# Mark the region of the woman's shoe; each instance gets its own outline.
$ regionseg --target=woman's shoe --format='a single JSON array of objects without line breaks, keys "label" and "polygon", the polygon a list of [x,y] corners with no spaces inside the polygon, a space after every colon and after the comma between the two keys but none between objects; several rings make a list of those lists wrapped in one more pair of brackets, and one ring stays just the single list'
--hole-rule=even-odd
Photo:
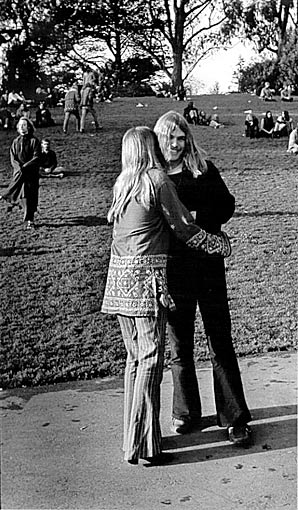
[{"label": "woman's shoe", "polygon": [[180,418],[181,419],[173,418],[172,421],[172,425],[171,429],[174,433],[181,434],[185,434],[189,432],[191,428],[191,421],[190,419],[186,419]]}]

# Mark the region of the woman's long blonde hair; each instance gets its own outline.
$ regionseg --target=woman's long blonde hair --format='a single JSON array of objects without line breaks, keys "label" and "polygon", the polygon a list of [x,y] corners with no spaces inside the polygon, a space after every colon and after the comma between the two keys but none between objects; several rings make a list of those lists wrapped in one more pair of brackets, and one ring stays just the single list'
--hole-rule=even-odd
[{"label": "woman's long blonde hair", "polygon": [[186,138],[185,143],[185,148],[183,158],[183,164],[196,178],[200,173],[205,173],[207,169],[206,154],[201,148],[199,148],[195,141],[189,126],[184,117],[176,111],[169,111],[159,118],[155,125],[154,130],[157,135],[160,147],[165,159],[167,159],[167,153],[170,141],[170,135],[178,126],[185,135]]},{"label": "woman's long blonde hair", "polygon": [[148,174],[148,170],[155,168],[165,171],[167,165],[160,149],[156,135],[149,127],[142,126],[129,129],[124,135],[122,141],[122,170],[115,183],[113,190],[113,201],[107,217],[109,222],[119,219],[132,198],[137,199],[147,210],[151,204],[155,204],[155,191],[151,180]]}]

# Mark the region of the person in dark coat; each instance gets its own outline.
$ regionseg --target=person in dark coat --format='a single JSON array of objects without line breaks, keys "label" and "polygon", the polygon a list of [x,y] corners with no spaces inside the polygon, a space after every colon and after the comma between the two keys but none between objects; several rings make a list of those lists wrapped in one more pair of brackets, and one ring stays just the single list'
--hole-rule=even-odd
[{"label": "person in dark coat", "polygon": [[13,141],[10,150],[10,157],[13,170],[13,175],[10,183],[7,189],[0,198],[8,201],[10,205],[10,209],[14,206],[18,206],[22,208],[24,212],[23,219],[28,230],[34,228],[34,215],[37,209],[38,203],[39,179],[40,143],[38,139],[34,136],[34,127],[29,119],[22,117],[17,124],[17,130],[19,134]]},{"label": "person in dark coat", "polygon": [[[231,335],[231,322],[227,294],[224,259],[220,256],[193,253],[173,237],[170,247],[167,275],[170,294],[177,308],[168,312],[168,333],[171,350],[172,373],[174,390],[172,411],[173,429],[174,433],[187,433],[201,420],[201,403],[193,356],[196,309],[198,303],[205,330],[213,371],[215,400],[218,426],[227,428],[227,437],[233,444],[248,445],[252,433],[247,423],[252,419],[245,400],[240,373]],[[185,118],[176,112],[172,111],[163,115],[157,122],[154,129],[158,137],[162,152],[169,165],[168,174],[175,184],[178,195],[181,201],[193,214],[198,225],[211,234],[220,231],[222,224],[227,222],[233,214],[236,201],[229,191],[218,170],[212,162],[205,159],[203,151],[197,147]]]},{"label": "person in dark coat", "polygon": [[198,118],[199,114],[198,110],[194,105],[193,101],[190,101],[187,106],[184,110],[183,115],[189,124],[193,124],[197,125],[198,123]]},{"label": "person in dark coat", "polygon": [[252,111],[249,111],[246,117],[245,122],[245,136],[251,138],[258,138],[259,136],[259,122],[257,118],[253,113]]},{"label": "person in dark coat", "polygon": [[54,126],[55,124],[50,111],[46,106],[44,101],[41,101],[36,111],[36,119],[35,123],[36,127],[47,127]]}]

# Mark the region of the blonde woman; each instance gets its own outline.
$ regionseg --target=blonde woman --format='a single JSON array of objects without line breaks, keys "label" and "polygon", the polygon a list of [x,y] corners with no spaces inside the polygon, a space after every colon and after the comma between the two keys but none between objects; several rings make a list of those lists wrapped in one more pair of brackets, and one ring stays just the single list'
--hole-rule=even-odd
[{"label": "blonde woman", "polygon": [[[168,316],[168,331],[171,350],[173,383],[172,428],[175,433],[187,433],[199,424],[201,417],[201,402],[194,360],[194,340],[196,309],[198,304],[204,326],[211,360],[213,367],[214,389],[218,426],[227,428],[227,437],[233,444],[246,445],[250,442],[251,430],[247,424],[251,418],[245,399],[240,374],[231,336],[231,324],[226,285],[224,259],[220,256],[214,257],[202,253],[194,253],[172,236],[171,241],[167,274],[169,291],[176,305],[175,310],[170,310]],[[175,185],[178,196],[182,202],[193,214],[196,224],[210,233],[219,232],[222,224],[227,222],[233,214],[235,206],[235,200],[220,175],[219,171],[211,161],[206,159],[204,151],[198,147],[194,139],[189,125],[179,113],[171,110],[158,119],[154,129],[157,135],[162,152],[168,164],[168,175]]]},{"label": "blonde woman", "polygon": [[192,216],[178,199],[174,186],[164,170],[166,165],[153,131],[146,127],[136,127],[127,131],[123,138],[122,147],[122,170],[114,186],[112,205],[108,214],[108,221],[114,222],[112,247],[107,280],[102,307],[104,313],[117,314],[127,353],[124,386],[125,391],[124,404],[124,438],[123,443],[124,459],[131,464],[138,464],[140,457],[152,463],[160,463],[164,461],[161,451],[161,433],[159,420],[160,406],[160,385],[162,380],[166,313],[167,308],[173,304],[167,289],[166,267],[171,231],[190,247],[215,254],[230,255],[230,245],[224,233],[210,235],[194,224]]},{"label": "blonde woman", "polygon": [[39,141],[34,135],[34,128],[32,123],[27,117],[21,117],[17,125],[18,136],[13,141],[10,150],[10,156],[13,173],[11,181],[7,189],[0,198],[9,202],[8,212],[14,206],[22,207],[24,212],[23,219],[25,223],[26,229],[34,229],[34,215],[37,209],[38,203],[39,181],[39,166],[41,150]]}]

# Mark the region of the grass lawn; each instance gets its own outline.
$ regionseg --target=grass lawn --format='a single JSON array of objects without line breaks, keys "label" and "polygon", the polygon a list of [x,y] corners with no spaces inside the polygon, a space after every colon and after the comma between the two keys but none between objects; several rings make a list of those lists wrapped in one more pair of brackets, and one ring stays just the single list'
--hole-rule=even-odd
[{"label": "grass lawn", "polygon": [[[139,98],[120,98],[111,103],[98,105],[104,129],[96,135],[89,116],[85,134],[76,134],[72,123],[68,135],[62,135],[63,110],[58,108],[52,113],[58,124],[52,128],[36,130],[37,137],[49,137],[61,163],[68,169],[68,175],[63,179],[41,179],[39,212],[36,216],[37,229],[33,232],[23,230],[21,213],[17,211],[7,214],[5,204],[0,203],[1,323],[1,386],[6,387],[37,385],[75,379],[121,374],[124,368],[125,353],[116,317],[101,314],[100,309],[108,263],[112,228],[106,222],[106,215],[111,201],[112,187],[120,168],[121,137],[128,128],[137,125],[153,125],[161,114],[171,109],[182,112],[186,104],[168,99],[142,98],[143,108],[136,108]],[[252,108],[259,117],[266,109],[271,109],[274,116],[287,107],[279,101],[264,104],[255,96],[233,94],[194,97],[197,107],[211,113],[214,105],[225,128],[216,130],[200,126],[192,128],[197,140],[220,170],[227,185],[236,198],[236,213],[224,228],[231,238],[233,253],[226,263],[234,343],[239,356],[296,348],[297,332],[298,213],[297,208],[298,157],[286,153],[287,140],[251,140],[243,137],[245,110]],[[10,179],[9,147],[16,133],[0,131],[0,194]],[[209,357],[199,313],[196,324],[195,360],[204,360]],[[298,122],[298,97],[288,108],[292,117]],[[167,346],[165,363],[169,363],[169,350]]]}]

